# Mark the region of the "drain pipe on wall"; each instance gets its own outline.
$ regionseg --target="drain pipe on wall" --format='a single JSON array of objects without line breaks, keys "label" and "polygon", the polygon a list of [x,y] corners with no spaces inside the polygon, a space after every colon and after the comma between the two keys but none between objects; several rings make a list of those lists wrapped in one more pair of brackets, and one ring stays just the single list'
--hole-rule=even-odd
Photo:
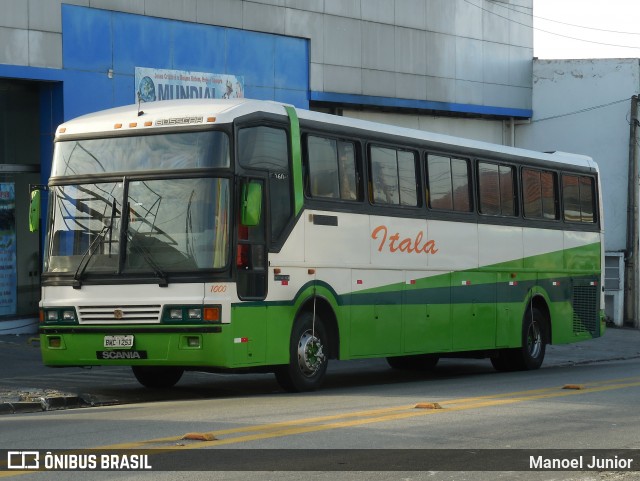
[{"label": "drain pipe on wall", "polygon": [[638,283],[640,279],[640,263],[638,258],[639,250],[639,240],[638,207],[639,193],[638,150],[638,128],[640,124],[638,118],[638,96],[634,95],[631,99],[630,120],[629,149],[628,197],[627,218],[627,237],[625,275],[626,279],[625,302],[625,317],[632,322],[634,328],[640,328],[640,296]]},{"label": "drain pipe on wall", "polygon": [[520,120],[516,121],[515,117],[510,117],[508,123],[510,133],[509,136],[508,146],[516,147],[516,143],[515,128],[521,125],[527,125],[531,124],[531,119],[524,120]]}]

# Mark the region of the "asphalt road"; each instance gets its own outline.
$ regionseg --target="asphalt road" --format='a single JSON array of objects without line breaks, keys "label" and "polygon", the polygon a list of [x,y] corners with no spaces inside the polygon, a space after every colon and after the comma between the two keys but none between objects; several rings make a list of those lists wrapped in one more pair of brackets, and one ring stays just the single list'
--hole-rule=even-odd
[{"label": "asphalt road", "polygon": [[[513,466],[506,461],[528,461],[528,450],[548,449],[556,457],[568,456],[564,450],[569,448],[590,458],[591,449],[607,449],[622,456],[640,445],[639,416],[634,406],[640,395],[640,359],[568,366],[551,367],[534,372],[499,374],[469,363],[444,365],[438,374],[421,379],[406,377],[386,378],[386,370],[371,365],[363,382],[353,383],[355,373],[334,373],[333,378],[341,380],[314,394],[267,393],[260,388],[250,394],[201,399],[197,398],[6,416],[0,419],[0,449],[23,450],[63,450],[67,453],[87,453],[79,449],[95,448],[99,451],[128,449],[137,454],[149,449],[162,450],[150,455],[150,465],[165,469],[167,461],[178,470],[198,469],[187,476],[197,479],[523,479],[586,480],[637,479],[638,472],[596,471],[539,472],[521,469],[506,472],[464,471],[488,460],[490,469]],[[83,473],[86,479],[147,479],[148,473]],[[433,470],[418,463],[444,452],[455,463],[447,468],[435,463]],[[20,478],[73,479],[73,473],[48,472]],[[165,472],[154,472],[154,479],[176,479]],[[265,452],[272,457],[265,465],[257,463]],[[440,409],[418,408],[420,404],[436,406]],[[569,384],[581,389],[562,389]],[[348,465],[348,471],[334,471]],[[223,460],[236,464],[222,465]]]},{"label": "asphalt road", "polygon": [[[40,400],[64,395],[70,402],[43,403],[44,408],[53,410],[66,407],[94,406],[168,400],[232,397],[243,395],[251,396],[282,392],[271,374],[255,375],[226,375],[188,372],[174,389],[163,392],[146,390],[138,384],[128,367],[95,367],[91,369],[73,368],[49,368],[42,365],[39,352],[39,343],[31,336],[0,336],[0,414],[37,411],[42,409]],[[608,328],[603,337],[589,341],[566,345],[548,346],[543,368],[578,365],[616,360],[640,359],[640,330]],[[330,362],[325,388],[337,388],[341,386],[362,386],[417,381],[425,379],[423,374],[390,370],[383,359],[363,361]],[[490,374],[494,372],[488,360],[471,361],[446,359],[441,361],[433,377],[472,374]],[[12,403],[3,409],[3,403]]]}]

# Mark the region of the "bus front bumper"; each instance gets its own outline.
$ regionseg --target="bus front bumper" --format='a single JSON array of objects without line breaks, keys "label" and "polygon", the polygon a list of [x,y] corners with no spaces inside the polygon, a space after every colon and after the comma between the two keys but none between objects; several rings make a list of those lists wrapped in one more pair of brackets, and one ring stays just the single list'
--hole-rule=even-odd
[{"label": "bus front bumper", "polygon": [[68,328],[57,327],[53,328],[40,327],[40,341],[43,363],[47,366],[91,366],[138,365],[230,368],[233,355],[229,348],[233,341],[229,342],[229,330],[220,325],[214,326],[187,326],[176,328],[125,328],[121,326],[117,329],[76,327]]}]

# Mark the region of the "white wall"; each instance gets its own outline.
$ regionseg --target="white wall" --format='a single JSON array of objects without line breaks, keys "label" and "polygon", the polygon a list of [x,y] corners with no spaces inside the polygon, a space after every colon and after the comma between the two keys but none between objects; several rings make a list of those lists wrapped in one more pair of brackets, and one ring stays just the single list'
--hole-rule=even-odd
[{"label": "white wall", "polygon": [[610,251],[620,251],[626,248],[627,199],[629,146],[629,121],[631,97],[640,93],[640,61],[636,59],[599,59],[595,60],[534,60],[533,71],[533,116],[531,124],[516,126],[516,146],[541,151],[551,151],[558,150],[591,156],[600,166],[605,220],[605,250]]}]

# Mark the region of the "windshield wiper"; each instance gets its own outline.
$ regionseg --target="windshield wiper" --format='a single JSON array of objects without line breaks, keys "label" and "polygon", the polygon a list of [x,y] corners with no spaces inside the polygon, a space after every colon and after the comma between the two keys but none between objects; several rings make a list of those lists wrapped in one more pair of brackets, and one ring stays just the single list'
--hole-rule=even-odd
[{"label": "windshield wiper", "polygon": [[[74,275],[72,287],[75,289],[80,289],[82,285],[82,279],[90,260],[95,253],[97,246],[99,246],[100,241],[104,239],[107,233],[111,233],[113,228],[114,220],[117,210],[115,200],[112,205],[112,209],[109,221],[96,236],[90,244],[88,248],[83,255],[76,271]],[[111,237],[109,243],[109,255],[111,255]]]},{"label": "windshield wiper", "polygon": [[155,261],[148,248],[136,240],[134,242],[135,236],[130,232],[132,231],[127,230],[127,239],[129,244],[131,248],[135,249],[139,253],[140,253],[147,263],[152,269],[154,273],[159,280],[159,287],[168,287],[168,279],[167,275],[161,268],[159,264]]},{"label": "windshield wiper", "polygon": [[99,245],[99,241],[104,238],[106,233],[111,230],[111,226],[104,226],[102,230],[98,233],[85,252],[82,257],[74,276],[72,285],[74,289],[80,289],[82,284],[81,282],[85,271],[88,265],[90,260],[94,254],[97,246]]}]

